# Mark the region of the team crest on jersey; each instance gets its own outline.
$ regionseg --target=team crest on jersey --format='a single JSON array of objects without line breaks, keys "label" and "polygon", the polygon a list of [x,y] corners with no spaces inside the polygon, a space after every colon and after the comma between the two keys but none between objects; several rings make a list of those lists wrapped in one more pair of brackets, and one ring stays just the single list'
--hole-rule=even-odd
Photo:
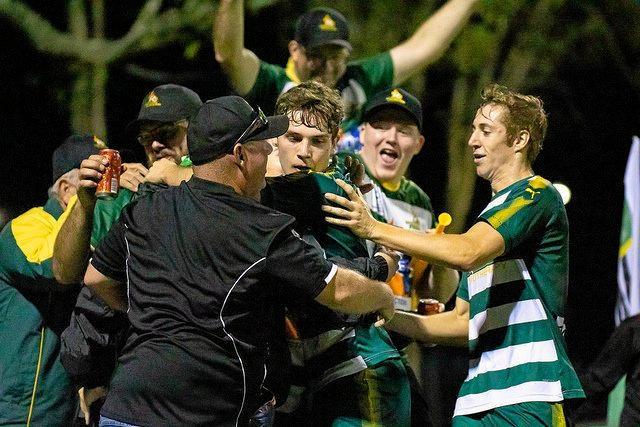
[{"label": "team crest on jersey", "polygon": [[157,95],[152,91],[148,94],[145,104],[144,103],[145,107],[157,107],[162,105]]},{"label": "team crest on jersey", "polygon": [[322,19],[322,21],[319,25],[319,28],[323,31],[337,31],[336,22],[332,19],[330,15],[326,14]]},{"label": "team crest on jersey", "polygon": [[395,89],[393,89],[390,94],[391,95],[386,98],[386,101],[391,102],[402,104],[406,104],[406,102],[403,97],[399,90]]}]

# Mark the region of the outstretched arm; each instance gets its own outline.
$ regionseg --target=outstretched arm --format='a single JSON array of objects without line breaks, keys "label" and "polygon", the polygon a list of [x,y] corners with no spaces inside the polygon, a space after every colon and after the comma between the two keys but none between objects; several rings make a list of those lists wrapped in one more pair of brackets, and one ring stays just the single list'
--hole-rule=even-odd
[{"label": "outstretched arm", "polygon": [[244,96],[250,91],[256,80],[259,69],[259,59],[254,53],[244,47],[244,9],[243,0],[220,0],[218,8],[214,18],[212,35],[216,61],[220,63],[223,70],[226,74],[232,87],[239,95]]},{"label": "outstretched arm", "polygon": [[451,311],[434,315],[424,316],[406,312],[398,311],[394,317],[385,326],[386,329],[394,331],[411,338],[425,342],[438,344],[462,346],[466,345],[468,341],[469,319],[469,303],[457,297],[455,308]]},{"label": "outstretched arm", "polygon": [[394,64],[394,85],[400,84],[427,65],[439,59],[471,15],[478,0],[450,0],[438,10],[438,11],[427,19],[409,39],[392,49],[390,53]]},{"label": "outstretched arm", "polygon": [[379,312],[386,321],[392,318],[394,313],[394,298],[391,289],[385,283],[372,280],[354,271],[340,267],[338,267],[337,271],[333,278],[315,299],[319,303],[337,311],[352,314],[363,314],[373,312]]},{"label": "outstretched arm", "polygon": [[488,224],[483,222],[478,222],[463,234],[427,234],[412,230],[407,230],[375,220],[362,197],[350,186],[341,180],[336,180],[337,184],[348,194],[349,199],[328,193],[324,196],[330,201],[341,207],[323,205],[324,211],[334,216],[325,218],[329,223],[350,228],[355,234],[363,238],[371,240],[390,249],[399,251],[425,260],[434,264],[442,265],[460,270],[468,271],[493,259],[504,252],[505,244],[501,234]]}]

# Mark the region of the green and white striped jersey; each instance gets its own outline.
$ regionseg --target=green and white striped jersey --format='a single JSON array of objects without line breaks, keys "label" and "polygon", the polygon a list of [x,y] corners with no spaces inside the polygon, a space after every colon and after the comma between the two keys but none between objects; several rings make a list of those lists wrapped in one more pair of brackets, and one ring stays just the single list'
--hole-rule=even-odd
[{"label": "green and white striped jersey", "polygon": [[557,402],[570,398],[585,397],[579,382],[566,353],[562,330],[568,279],[568,223],[565,208],[558,193],[548,181],[537,175],[517,182],[496,193],[479,217],[480,221],[487,222],[501,234],[505,243],[504,254],[476,270],[463,274],[457,296],[470,303],[469,342],[470,358],[468,375],[460,390],[453,416],[472,414],[511,404],[536,401]]}]

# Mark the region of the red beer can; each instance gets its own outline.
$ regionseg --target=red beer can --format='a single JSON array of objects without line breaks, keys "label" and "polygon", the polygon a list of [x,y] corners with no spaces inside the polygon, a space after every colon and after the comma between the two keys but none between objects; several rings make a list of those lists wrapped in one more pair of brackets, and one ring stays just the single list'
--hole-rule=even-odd
[{"label": "red beer can", "polygon": [[99,154],[105,157],[109,160],[109,165],[103,173],[102,177],[96,188],[96,196],[99,198],[112,198],[117,196],[119,189],[119,182],[121,167],[121,157],[118,151],[113,149],[102,149]]},{"label": "red beer can", "polygon": [[437,314],[439,311],[439,304],[437,300],[431,299],[420,299],[418,303],[417,312],[421,315],[426,315]]}]

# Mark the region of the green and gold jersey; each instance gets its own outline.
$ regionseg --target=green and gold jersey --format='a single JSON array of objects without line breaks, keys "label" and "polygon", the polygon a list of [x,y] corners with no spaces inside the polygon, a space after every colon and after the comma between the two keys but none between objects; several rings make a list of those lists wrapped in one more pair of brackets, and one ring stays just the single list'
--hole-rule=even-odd
[{"label": "green and gold jersey", "polygon": [[477,269],[463,274],[457,296],[470,303],[469,340],[470,361],[468,375],[460,390],[453,416],[477,413],[501,406],[532,401],[558,402],[565,399],[584,397],[579,381],[567,355],[562,334],[564,310],[568,280],[568,221],[560,195],[548,181],[536,175],[519,181],[496,193],[478,219],[489,224],[503,236],[506,251],[500,257]]},{"label": "green and gold jersey", "polygon": [[[345,110],[345,119],[342,125],[343,129],[349,129],[359,124],[363,106],[371,96],[380,91],[391,87],[394,73],[393,62],[388,51],[377,55],[348,63],[345,73],[337,83],[336,88],[341,94]],[[300,83],[300,79],[296,75],[293,64],[290,59],[286,68],[261,61],[258,75],[253,87],[244,97],[252,104],[259,105],[268,115],[274,111],[276,101],[279,95]]]}]

